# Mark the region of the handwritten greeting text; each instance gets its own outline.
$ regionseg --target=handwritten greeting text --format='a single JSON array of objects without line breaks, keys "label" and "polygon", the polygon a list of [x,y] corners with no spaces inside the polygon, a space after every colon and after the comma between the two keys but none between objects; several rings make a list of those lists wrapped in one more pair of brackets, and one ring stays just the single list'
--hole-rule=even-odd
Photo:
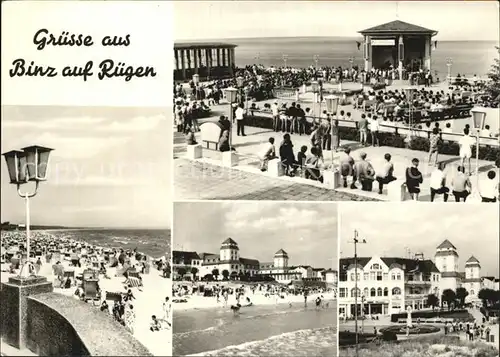
[{"label": "handwritten greeting text", "polygon": [[[94,75],[94,62],[90,60],[80,64],[74,65],[70,65],[63,67],[61,71],[51,65],[38,64],[33,60],[27,60],[23,58],[19,58],[12,61],[12,66],[9,72],[10,77],[44,77],[51,78],[60,75],[64,77],[78,77],[86,81]],[[151,78],[157,75],[155,68],[151,66],[135,66],[128,65],[123,61],[116,61],[112,59],[104,59],[98,64],[97,79],[102,80],[112,78],[122,78],[127,82],[135,78]],[[57,36],[51,33],[46,29],[40,29],[33,35],[33,43],[38,51],[42,51],[50,47],[90,47],[94,45],[93,37],[89,35],[71,33],[67,31],[62,32]],[[105,47],[114,46],[120,46],[127,47],[131,45],[131,34],[123,36],[108,35],[103,37],[100,42],[101,46]]]}]

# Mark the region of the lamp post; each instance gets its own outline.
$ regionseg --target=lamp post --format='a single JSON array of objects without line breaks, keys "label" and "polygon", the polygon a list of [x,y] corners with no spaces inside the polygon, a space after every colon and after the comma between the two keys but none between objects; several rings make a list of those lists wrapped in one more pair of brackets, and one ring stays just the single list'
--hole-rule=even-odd
[{"label": "lamp post", "polygon": [[361,324],[361,332],[363,335],[364,331],[364,327],[365,313],[365,309],[364,311],[366,297],[363,294],[361,297],[361,317],[362,315]]},{"label": "lamp post", "polygon": [[[337,113],[339,101],[339,97],[335,96],[331,95],[333,96],[329,96],[325,97],[325,100],[327,108],[328,114],[329,112],[331,116],[330,119],[330,125],[331,145],[333,145],[333,129],[334,121],[333,117],[335,114],[335,119],[337,119]],[[332,148],[331,153],[332,167],[332,171],[334,170],[333,161],[334,160],[333,147]]]},{"label": "lamp post", "polygon": [[354,253],[355,275],[355,325],[356,357],[360,356],[359,355],[359,342],[358,319],[358,302],[357,304],[358,298],[358,265],[357,248],[357,244],[366,244],[366,239],[361,240],[359,239],[357,230],[355,230],[354,233],[353,244],[354,242]]},{"label": "lamp post", "polygon": [[479,188],[479,157],[480,131],[484,128],[486,115],[485,111],[477,109],[471,109],[472,116],[473,126],[476,132],[476,161],[475,166],[476,184],[478,190]]},{"label": "lamp post", "polygon": [[236,100],[238,90],[234,88],[230,87],[223,90],[225,91],[226,99],[228,100],[229,104],[229,120],[230,124],[229,129],[229,143],[230,151],[232,151],[232,136],[233,116],[233,104]]},{"label": "lamp post", "polygon": [[[16,185],[18,194],[21,197],[25,199],[26,223],[26,235],[27,257],[26,261],[21,266],[19,277],[26,278],[32,275],[31,273],[32,267],[30,260],[30,211],[29,200],[36,195],[40,182],[46,180],[48,163],[50,153],[53,149],[40,146],[30,146],[19,150],[13,150],[2,154],[5,158],[9,175],[10,183]],[[35,189],[31,192],[21,192],[21,186],[31,181],[35,183]],[[27,264],[27,271],[23,270]]]},{"label": "lamp post", "polygon": [[451,69],[453,62],[451,58],[447,58],[446,60],[447,72],[448,84],[452,83],[451,82]]},{"label": "lamp post", "polygon": [[[315,117],[316,115],[315,110],[317,99],[318,94],[319,90],[319,83],[316,81],[312,81],[311,83],[311,87],[313,94],[314,92],[313,109],[313,116]],[[321,102],[320,104],[320,112],[321,110]]]}]

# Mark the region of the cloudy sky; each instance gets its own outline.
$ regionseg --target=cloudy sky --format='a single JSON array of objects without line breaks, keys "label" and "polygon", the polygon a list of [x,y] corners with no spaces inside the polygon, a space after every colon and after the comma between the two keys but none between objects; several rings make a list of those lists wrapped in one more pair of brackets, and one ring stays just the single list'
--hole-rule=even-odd
[{"label": "cloudy sky", "polygon": [[[48,180],[42,183],[37,195],[31,201],[31,224],[90,227],[169,228],[170,224],[170,175],[171,155],[169,129],[166,119],[166,110],[153,108],[69,107],[2,106],[2,134],[1,147],[2,153],[34,144],[56,149],[51,154]],[[9,181],[5,161],[2,157],[1,172],[1,220],[24,224],[24,204]]]},{"label": "cloudy sky", "polygon": [[434,258],[435,250],[437,246],[447,239],[458,249],[460,270],[464,272],[464,263],[473,254],[482,264],[482,275],[492,275],[499,276],[498,258],[499,248],[498,205],[474,204],[384,204],[382,210],[380,204],[364,203],[362,207],[358,204],[347,203],[340,206],[340,247],[341,257],[352,257],[354,249],[353,244],[349,243],[352,239],[354,230],[358,230],[359,238],[366,238],[367,244],[358,244],[358,256],[369,256],[373,255],[407,257],[407,248],[412,254],[423,251],[425,258]]},{"label": "cloudy sky", "polygon": [[279,202],[231,202],[175,203],[173,231],[174,241],[174,250],[181,250],[202,252],[217,254],[222,242],[229,237],[233,238],[239,245],[241,257],[257,259],[262,262],[268,262],[272,261],[274,253],[280,249],[284,249],[290,257],[289,265],[309,265],[322,268],[337,268],[337,205],[333,203],[320,204]]},{"label": "cloudy sky", "polygon": [[[439,31],[436,40],[483,40],[498,41],[499,27],[499,6],[497,1],[432,1],[428,2],[418,1],[405,2],[387,1],[354,2],[330,1],[287,1],[175,1],[174,6],[174,35],[176,40],[226,39],[231,38],[255,37],[318,36],[331,36],[354,37],[359,36],[358,31],[397,19]],[[202,25],[195,27],[195,23]]]}]

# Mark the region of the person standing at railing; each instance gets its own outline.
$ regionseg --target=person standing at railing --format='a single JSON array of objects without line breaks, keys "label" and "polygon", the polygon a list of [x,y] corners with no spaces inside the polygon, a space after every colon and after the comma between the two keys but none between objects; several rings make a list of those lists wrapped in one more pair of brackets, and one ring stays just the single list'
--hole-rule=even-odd
[{"label": "person standing at railing", "polygon": [[278,101],[276,101],[272,104],[271,108],[273,120],[273,130],[276,132],[278,132],[280,127],[280,117]]},{"label": "person standing at railing", "polygon": [[461,159],[461,163],[465,168],[465,163],[467,160],[468,164],[468,173],[470,176],[471,172],[471,166],[472,148],[471,150],[472,145],[474,145],[476,140],[469,135],[469,128],[467,127],[463,129],[464,135],[460,138],[458,143],[460,147],[459,154],[459,155]]},{"label": "person standing at railing", "polygon": [[360,139],[359,140],[362,146],[366,146],[367,133],[368,129],[368,122],[364,113],[363,115],[362,113],[361,118],[358,122],[358,126],[359,134]]},{"label": "person standing at railing", "polygon": [[435,128],[433,128],[429,138],[429,148],[428,163],[431,164],[432,155],[434,154],[435,156],[435,160],[434,165],[437,166],[438,162],[438,158],[439,152],[438,147],[440,138],[439,137],[439,130],[436,126]]},{"label": "person standing at railing", "polygon": [[412,161],[412,166],[407,168],[405,173],[406,179],[406,185],[412,199],[418,201],[419,196],[420,192],[420,186],[423,182],[423,177],[422,173],[418,170],[419,160],[415,157]]},{"label": "person standing at railing", "polygon": [[244,129],[244,124],[245,117],[244,119],[245,111],[242,104],[240,104],[236,110],[235,113],[235,117],[237,125],[237,135],[246,136]]}]

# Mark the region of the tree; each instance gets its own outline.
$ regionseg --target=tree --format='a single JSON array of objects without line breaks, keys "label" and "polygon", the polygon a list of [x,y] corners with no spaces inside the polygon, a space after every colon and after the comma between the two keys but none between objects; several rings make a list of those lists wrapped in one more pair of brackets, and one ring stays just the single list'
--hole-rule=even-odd
[{"label": "tree", "polygon": [[232,280],[236,280],[238,276],[238,273],[236,271],[232,271],[230,275],[230,276]]},{"label": "tree", "polygon": [[460,287],[456,289],[456,298],[458,299],[459,303],[459,307],[463,307],[465,304],[465,299],[468,295],[468,293],[466,289],[462,287]]},{"label": "tree", "polygon": [[438,297],[434,294],[429,294],[427,297],[427,304],[432,307],[433,311],[435,308],[435,307],[439,306],[439,301]]},{"label": "tree", "polygon": [[196,267],[192,267],[191,269],[191,273],[193,277],[193,281],[196,280],[196,276],[199,271]]},{"label": "tree", "polygon": [[449,310],[451,309],[453,303],[453,307],[454,307],[456,299],[456,294],[453,290],[449,289],[447,289],[443,291],[442,298],[442,302],[446,302]]},{"label": "tree", "polygon": [[212,274],[215,278],[215,280],[218,280],[219,272],[219,270],[217,269],[213,269],[212,272]]},{"label": "tree", "polygon": [[224,280],[228,280],[230,274],[228,270],[223,270],[222,273]]},{"label": "tree", "polygon": [[180,279],[183,280],[184,276],[187,272],[187,270],[185,268],[181,267],[177,269],[177,271],[178,275],[182,278]]},{"label": "tree", "polygon": [[[487,92],[493,99],[497,98],[500,94],[500,62],[498,58],[495,58],[494,62],[488,74],[488,76],[490,80],[487,84],[486,89]],[[499,53],[500,53],[500,49],[499,47],[495,47]],[[498,106],[498,101],[497,104]]]}]

